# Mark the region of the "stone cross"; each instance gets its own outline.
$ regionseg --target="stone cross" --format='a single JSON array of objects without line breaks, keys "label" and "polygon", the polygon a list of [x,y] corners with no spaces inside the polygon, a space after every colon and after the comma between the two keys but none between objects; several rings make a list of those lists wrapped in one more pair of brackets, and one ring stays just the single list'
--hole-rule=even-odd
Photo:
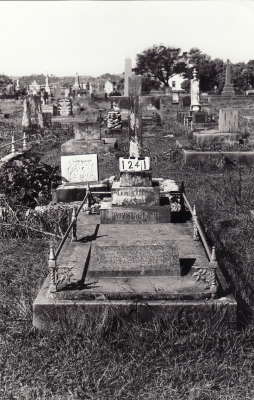
[{"label": "stone cross", "polygon": [[130,157],[141,157],[142,141],[142,110],[140,97],[142,92],[142,76],[131,76],[127,79],[129,79],[129,101],[130,107],[129,130],[130,152]]}]

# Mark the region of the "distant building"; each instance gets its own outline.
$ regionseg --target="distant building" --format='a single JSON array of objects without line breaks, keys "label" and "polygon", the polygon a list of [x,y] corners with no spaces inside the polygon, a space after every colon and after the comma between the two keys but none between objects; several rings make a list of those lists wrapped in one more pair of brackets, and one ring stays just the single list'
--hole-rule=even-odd
[{"label": "distant building", "polygon": [[183,77],[183,74],[177,74],[169,78],[168,83],[171,88],[172,91],[180,91],[182,90],[181,85],[184,80],[186,80],[187,79]]}]

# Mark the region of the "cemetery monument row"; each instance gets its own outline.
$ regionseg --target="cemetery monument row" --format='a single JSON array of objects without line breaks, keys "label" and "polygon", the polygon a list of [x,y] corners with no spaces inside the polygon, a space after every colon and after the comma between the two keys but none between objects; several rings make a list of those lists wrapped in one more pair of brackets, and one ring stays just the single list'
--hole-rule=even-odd
[{"label": "cemetery monument row", "polygon": [[[199,239],[197,220],[193,210],[193,222],[187,220],[183,201],[179,210],[173,215],[170,202],[173,194],[182,198],[177,186],[172,180],[165,191],[166,180],[153,177],[149,157],[142,157],[142,140],[140,96],[141,92],[140,77],[131,77],[129,81],[131,99],[129,136],[130,144],[129,158],[119,157],[120,180],[113,182],[109,197],[104,197],[100,203],[100,214],[89,215],[80,209],[77,217],[74,208],[72,222],[72,241],[67,241],[55,255],[52,247],[49,260],[49,274],[34,304],[33,325],[40,329],[49,329],[53,325],[68,322],[82,324],[90,318],[94,319],[106,312],[114,315],[118,313],[126,317],[134,313],[145,319],[150,318],[162,311],[173,316],[180,310],[187,318],[207,318],[215,308],[215,318],[221,318],[220,310],[226,307],[231,320],[235,318],[236,304],[233,298],[225,295],[216,300],[217,286],[216,276],[217,264],[213,251],[210,262]],[[89,187],[87,187],[85,202],[89,197]],[[196,279],[197,274],[202,274],[203,279]],[[81,135],[86,134],[82,127]],[[74,161],[80,162],[81,158]]]}]

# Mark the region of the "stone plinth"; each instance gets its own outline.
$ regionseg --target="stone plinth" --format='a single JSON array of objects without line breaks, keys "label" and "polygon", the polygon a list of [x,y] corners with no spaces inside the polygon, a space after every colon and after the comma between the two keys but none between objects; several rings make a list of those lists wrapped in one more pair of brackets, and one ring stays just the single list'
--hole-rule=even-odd
[{"label": "stone plinth", "polygon": [[225,84],[223,90],[221,94],[222,97],[230,97],[235,96],[235,94],[233,86],[231,83],[227,83],[229,84]]},{"label": "stone plinth", "polygon": [[74,134],[75,132],[75,139],[78,140],[82,139],[89,140],[99,140],[101,139],[100,134],[100,126],[99,122],[83,122],[81,123],[75,123]]},{"label": "stone plinth", "polygon": [[145,207],[147,206],[127,207],[112,207],[111,202],[105,202],[104,205],[109,207],[100,210],[101,220],[101,224],[148,224],[171,223],[171,206],[153,206]]},{"label": "stone plinth", "polygon": [[109,240],[106,238],[101,238],[102,240],[92,244],[91,260],[89,266],[88,279],[96,277],[111,276],[127,276],[150,275],[154,276],[160,274],[174,276],[180,276],[180,266],[178,248],[177,242],[168,240],[162,242],[158,239],[153,242],[135,239],[131,240]]},{"label": "stone plinth", "polygon": [[97,154],[84,154],[82,155],[70,155],[61,157],[61,172],[63,184],[65,182],[83,182],[98,181],[98,167]]},{"label": "stone plinth", "polygon": [[[67,183],[63,185],[58,186],[56,190],[56,194],[57,202],[61,202],[68,203],[76,201],[82,201],[86,195],[87,181],[86,182],[74,183]],[[90,190],[93,192],[99,192],[103,191],[104,192],[108,190],[108,185],[104,183],[101,181],[89,181]],[[109,190],[108,195],[109,197],[111,193]],[[103,195],[106,196],[106,194]]]},{"label": "stone plinth", "polygon": [[132,172],[120,172],[120,186],[123,187],[151,187],[152,185],[152,175],[150,171],[136,171]]},{"label": "stone plinth", "polygon": [[103,140],[80,140],[70,139],[70,140],[61,145],[61,151],[62,155],[76,155],[91,154],[95,153],[100,154],[108,151],[108,148]]},{"label": "stone plinth", "polygon": [[115,205],[129,206],[132,205],[144,205],[159,206],[160,199],[159,192],[159,187],[121,187],[119,182],[114,182],[111,189],[112,200],[112,204]]},{"label": "stone plinth", "polygon": [[232,145],[236,143],[239,134],[233,133],[220,132],[217,130],[208,130],[210,131],[205,131],[193,132],[193,138],[200,147],[205,146],[213,145],[216,143],[221,143],[227,141],[228,144],[232,143]]}]

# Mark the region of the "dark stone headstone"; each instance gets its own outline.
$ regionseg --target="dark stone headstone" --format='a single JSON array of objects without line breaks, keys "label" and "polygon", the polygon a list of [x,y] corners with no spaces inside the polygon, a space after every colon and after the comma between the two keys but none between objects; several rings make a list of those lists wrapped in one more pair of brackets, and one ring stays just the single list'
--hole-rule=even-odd
[{"label": "dark stone headstone", "polygon": [[191,103],[191,98],[190,96],[186,96],[182,98],[182,107],[190,107]]},{"label": "dark stone headstone", "polygon": [[197,111],[198,112],[193,112],[192,115],[192,122],[195,123],[206,123],[208,120],[208,114],[207,112]]}]

